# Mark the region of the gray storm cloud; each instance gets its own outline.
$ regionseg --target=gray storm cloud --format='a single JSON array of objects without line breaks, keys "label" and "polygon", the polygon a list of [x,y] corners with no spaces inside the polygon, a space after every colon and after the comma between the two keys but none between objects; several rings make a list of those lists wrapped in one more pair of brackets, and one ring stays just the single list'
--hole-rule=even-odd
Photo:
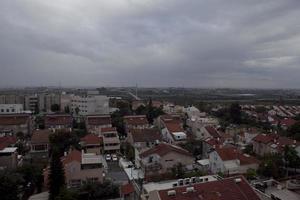
[{"label": "gray storm cloud", "polygon": [[297,88],[300,84],[300,54],[300,0],[294,0],[208,0],[99,0],[53,0],[49,1],[31,0],[0,0],[0,87],[13,86],[25,86],[56,85],[60,82],[65,86],[126,86],[138,84],[144,86],[228,87],[283,88]]}]

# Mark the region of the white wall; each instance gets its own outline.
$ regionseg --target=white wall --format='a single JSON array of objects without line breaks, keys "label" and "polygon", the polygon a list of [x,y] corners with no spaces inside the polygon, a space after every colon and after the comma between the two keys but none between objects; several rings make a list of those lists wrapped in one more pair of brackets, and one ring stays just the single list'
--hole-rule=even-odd
[{"label": "white wall", "polygon": [[0,104],[0,114],[6,114],[21,113],[24,111],[23,106],[22,104]]}]

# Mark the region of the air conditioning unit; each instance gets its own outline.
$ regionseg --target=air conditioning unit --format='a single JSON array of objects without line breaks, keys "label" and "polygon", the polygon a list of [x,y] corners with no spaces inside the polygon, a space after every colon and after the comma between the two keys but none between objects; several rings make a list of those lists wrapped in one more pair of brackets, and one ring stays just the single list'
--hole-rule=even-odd
[{"label": "air conditioning unit", "polygon": [[184,180],[183,179],[179,179],[178,181],[178,185],[181,186],[185,185],[184,184]]},{"label": "air conditioning unit", "polygon": [[195,191],[194,187],[187,187],[186,190],[187,193],[194,192]]},{"label": "air conditioning unit", "polygon": [[190,182],[190,178],[188,178],[184,179],[184,181],[185,185],[189,185],[191,181]]},{"label": "air conditioning unit", "polygon": [[190,181],[191,179],[191,183],[196,183],[196,177],[191,177]]},{"label": "air conditioning unit", "polygon": [[170,190],[167,192],[168,196],[175,196],[176,195],[176,191],[174,190]]},{"label": "air conditioning unit", "polygon": [[241,178],[237,178],[233,181],[235,181],[235,183],[239,183],[243,181],[242,180]]}]

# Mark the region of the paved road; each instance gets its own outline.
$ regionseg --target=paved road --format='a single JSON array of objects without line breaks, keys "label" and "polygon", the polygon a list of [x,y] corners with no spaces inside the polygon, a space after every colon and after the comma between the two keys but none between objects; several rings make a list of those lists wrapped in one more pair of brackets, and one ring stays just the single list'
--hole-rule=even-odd
[{"label": "paved road", "polygon": [[126,183],[128,182],[128,178],[126,174],[123,170],[123,169],[119,167],[118,162],[114,161],[109,161],[111,162],[107,162],[108,166],[108,172],[106,176],[108,177],[106,178],[110,178],[114,181],[118,183]]}]

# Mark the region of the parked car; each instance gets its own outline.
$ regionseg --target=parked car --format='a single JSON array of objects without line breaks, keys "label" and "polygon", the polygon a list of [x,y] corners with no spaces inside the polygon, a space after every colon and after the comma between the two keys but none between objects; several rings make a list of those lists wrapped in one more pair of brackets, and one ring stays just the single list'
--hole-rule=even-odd
[{"label": "parked car", "polygon": [[118,161],[118,158],[116,154],[113,154],[112,157],[113,162],[114,161]]},{"label": "parked car", "polygon": [[106,154],[105,158],[107,162],[108,161],[111,161],[112,159],[112,158],[110,154]]}]

